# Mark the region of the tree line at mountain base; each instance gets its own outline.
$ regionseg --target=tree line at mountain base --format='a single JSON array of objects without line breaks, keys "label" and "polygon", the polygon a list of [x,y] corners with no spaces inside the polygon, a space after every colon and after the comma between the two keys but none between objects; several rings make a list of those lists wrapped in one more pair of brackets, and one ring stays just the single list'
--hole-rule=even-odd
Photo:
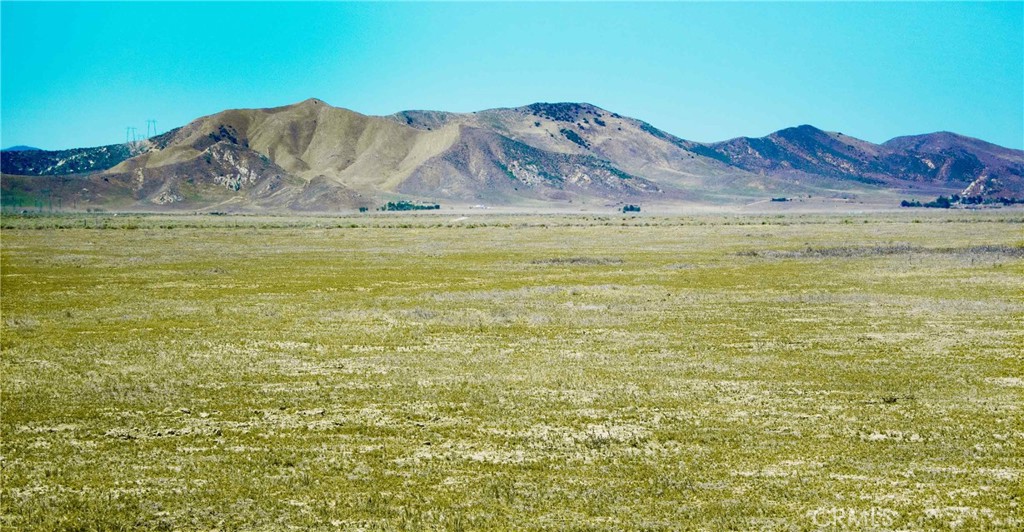
[{"label": "tree line at mountain base", "polygon": [[948,197],[940,195],[935,200],[923,203],[917,200],[902,200],[900,206],[905,207],[944,208],[951,208],[955,206],[984,205],[989,205],[1000,204],[1006,206],[1016,204],[1024,204],[1024,198],[1009,198],[1005,197],[991,198],[984,198],[981,196],[961,196],[956,193]]},{"label": "tree line at mountain base", "polygon": [[383,206],[378,209],[382,211],[402,211],[425,210],[436,210],[440,209],[440,204],[420,204],[402,200],[404,201],[388,202]]}]

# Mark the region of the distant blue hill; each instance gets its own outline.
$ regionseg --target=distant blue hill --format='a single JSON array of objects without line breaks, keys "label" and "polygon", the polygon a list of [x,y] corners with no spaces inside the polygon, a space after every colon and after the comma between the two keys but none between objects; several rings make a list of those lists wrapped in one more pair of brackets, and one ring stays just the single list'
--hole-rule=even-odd
[{"label": "distant blue hill", "polygon": [[12,146],[8,148],[3,149],[2,151],[41,151],[41,149],[34,147],[22,145],[15,145],[17,146]]}]

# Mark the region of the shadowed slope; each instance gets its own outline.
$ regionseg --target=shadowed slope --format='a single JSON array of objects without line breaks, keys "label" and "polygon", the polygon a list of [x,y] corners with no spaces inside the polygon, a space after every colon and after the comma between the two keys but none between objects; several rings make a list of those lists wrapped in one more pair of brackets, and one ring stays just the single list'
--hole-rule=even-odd
[{"label": "shadowed slope", "polygon": [[964,190],[965,194],[992,194],[1000,192],[1013,196],[1024,195],[1021,177],[1024,172],[1024,152],[1003,148],[980,140],[949,133],[938,133],[897,138],[879,145],[837,133],[826,132],[807,125],[782,130],[762,138],[744,137],[707,145],[708,154],[736,167],[768,175],[797,176],[824,176],[892,187],[903,188],[916,184]]}]

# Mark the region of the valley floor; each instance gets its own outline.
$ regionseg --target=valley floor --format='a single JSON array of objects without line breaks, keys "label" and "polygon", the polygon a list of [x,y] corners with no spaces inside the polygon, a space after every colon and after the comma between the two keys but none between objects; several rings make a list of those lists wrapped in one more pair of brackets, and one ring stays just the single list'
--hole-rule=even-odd
[{"label": "valley floor", "polygon": [[1024,526],[1024,412],[1024,212],[914,211],[865,215],[547,216],[488,214],[326,217],[101,215],[2,218],[2,358],[0,362],[2,473],[0,528],[21,530],[102,529],[772,529],[1018,529]]}]

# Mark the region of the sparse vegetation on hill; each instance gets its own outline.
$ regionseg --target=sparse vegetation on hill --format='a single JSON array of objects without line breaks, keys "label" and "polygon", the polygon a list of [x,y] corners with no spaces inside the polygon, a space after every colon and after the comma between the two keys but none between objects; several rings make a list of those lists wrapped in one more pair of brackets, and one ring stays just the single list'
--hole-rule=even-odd
[{"label": "sparse vegetation on hill", "polygon": [[108,169],[129,158],[133,154],[125,143],[93,148],[84,148],[54,151],[37,150],[23,151],[0,151],[0,163],[3,173],[19,175],[64,175],[88,173]]},{"label": "sparse vegetation on hill", "polygon": [[645,122],[641,122],[640,127],[642,130],[660,139],[665,140],[671,141],[672,139],[666,133],[655,127]]},{"label": "sparse vegetation on hill", "polygon": [[35,149],[25,150],[0,150],[0,170],[5,174],[33,176],[85,174],[106,170],[115,166],[131,157],[147,151],[155,147],[163,147],[178,129],[176,129],[144,141],[140,141],[136,149],[132,149],[128,144],[118,144],[89,148],[79,148],[52,151]]}]

